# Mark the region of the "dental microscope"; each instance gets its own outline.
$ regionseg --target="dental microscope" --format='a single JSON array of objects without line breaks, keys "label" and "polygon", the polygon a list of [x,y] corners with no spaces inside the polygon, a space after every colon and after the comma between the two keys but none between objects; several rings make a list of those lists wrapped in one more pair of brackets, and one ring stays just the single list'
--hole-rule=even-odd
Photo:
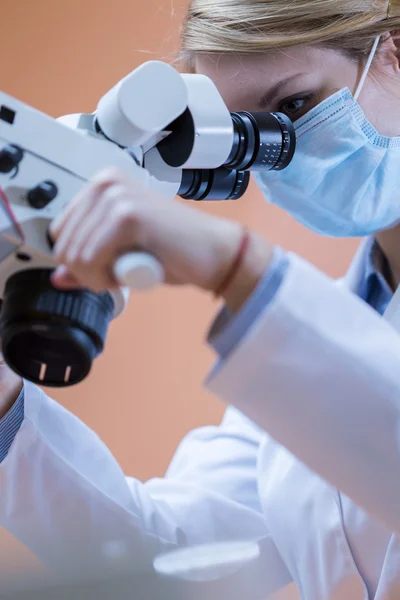
[{"label": "dental microscope", "polygon": [[120,81],[102,97],[94,113],[70,115],[55,119],[0,91],[0,297],[2,301],[0,317],[0,333],[5,361],[16,373],[35,383],[56,387],[70,386],[82,381],[89,373],[93,360],[102,352],[110,321],[122,312],[128,289],[147,289],[163,282],[163,268],[154,257],[141,252],[133,252],[119,258],[114,267],[114,275],[121,286],[120,290],[97,294],[84,290],[60,291],[52,286],[50,276],[56,266],[48,227],[92,177],[105,168],[116,167],[126,172],[141,185],[159,191],[167,202],[177,196],[190,201],[235,200],[243,197],[247,189],[251,171],[283,170],[291,163],[296,147],[296,135],[290,119],[283,114],[242,112],[230,113],[213,82],[204,75],[180,73],[170,65],[159,61],[150,61],[140,66]]}]

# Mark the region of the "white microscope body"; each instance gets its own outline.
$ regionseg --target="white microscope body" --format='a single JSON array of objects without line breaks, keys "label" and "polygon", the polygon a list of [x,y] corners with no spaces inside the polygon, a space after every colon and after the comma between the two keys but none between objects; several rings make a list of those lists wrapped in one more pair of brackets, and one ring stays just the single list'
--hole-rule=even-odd
[{"label": "white microscope body", "polygon": [[[52,270],[56,265],[48,232],[50,223],[77,194],[84,184],[103,169],[114,167],[124,170],[142,185],[161,191],[167,201],[178,195],[193,200],[240,198],[247,188],[250,169],[282,169],[290,163],[295,147],[295,136],[289,120],[276,113],[260,113],[261,121],[248,113],[230,113],[211,80],[202,75],[182,75],[166,63],[151,61],[140,66],[111,89],[100,101],[95,113],[71,115],[55,119],[0,91],[0,298],[7,298],[7,284],[22,288],[23,282],[15,283],[17,274]],[[65,347],[63,335],[52,335],[59,325],[47,325],[48,315],[41,315],[33,330],[21,314],[13,316],[18,329],[9,339],[4,323],[0,325],[5,357],[10,366],[28,379],[49,385],[70,385],[79,381],[87,374],[90,365],[74,376],[76,362],[83,359]],[[146,289],[163,281],[163,270],[155,258],[142,253],[131,253],[120,258],[116,263],[114,272],[122,287],[120,291],[111,293],[112,307],[110,318],[117,316],[123,308],[125,301],[124,286],[136,289]],[[60,372],[51,374],[48,365],[51,358],[47,347],[45,356],[18,358],[24,348],[38,340],[43,331],[49,337],[48,344],[66,354]],[[89,352],[91,359],[102,350],[105,331],[95,349]],[[74,326],[85,330],[92,327],[79,320]],[[59,314],[65,330],[68,314]],[[26,299],[33,292],[33,288],[25,287]],[[24,327],[31,330],[31,337],[26,337]],[[9,300],[8,306],[17,302]],[[24,366],[28,360],[30,368]]]},{"label": "white microscope body", "polygon": [[[216,89],[208,78],[181,74],[166,64],[155,61],[144,64],[121,81],[102,98],[95,113],[91,115],[71,115],[55,120],[0,91],[0,149],[11,145],[22,149],[23,155],[10,172],[0,175],[0,183],[19,228],[14,228],[8,212],[3,210],[0,233],[9,236],[13,230],[18,236],[7,241],[14,242],[18,252],[10,254],[6,260],[0,254],[0,295],[9,276],[17,270],[29,267],[55,267],[47,234],[50,222],[62,211],[83,185],[101,170],[113,166],[122,169],[147,186],[157,188],[168,198],[172,198],[179,192],[183,168],[213,169],[223,164],[231,151],[233,139],[233,127],[230,115]],[[193,106],[198,121],[191,154],[180,168],[170,167],[162,160],[154,146],[166,135],[165,128]],[[151,260],[132,257],[131,264],[124,260],[125,270],[118,269],[121,282],[139,288],[159,282],[160,273],[152,282],[151,271],[146,285],[140,267],[141,261],[151,269]],[[140,273],[136,282],[133,274],[137,269]],[[197,110],[199,101],[202,106]]]}]

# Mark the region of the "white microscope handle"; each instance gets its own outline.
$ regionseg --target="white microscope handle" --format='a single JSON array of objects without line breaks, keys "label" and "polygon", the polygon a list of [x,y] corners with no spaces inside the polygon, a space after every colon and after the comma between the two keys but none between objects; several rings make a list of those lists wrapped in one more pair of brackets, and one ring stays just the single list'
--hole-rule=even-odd
[{"label": "white microscope handle", "polygon": [[148,253],[142,252],[133,252],[121,256],[116,262],[114,268],[114,274],[118,282],[122,285],[134,290],[148,290],[162,284],[165,276],[163,267],[157,259]]}]

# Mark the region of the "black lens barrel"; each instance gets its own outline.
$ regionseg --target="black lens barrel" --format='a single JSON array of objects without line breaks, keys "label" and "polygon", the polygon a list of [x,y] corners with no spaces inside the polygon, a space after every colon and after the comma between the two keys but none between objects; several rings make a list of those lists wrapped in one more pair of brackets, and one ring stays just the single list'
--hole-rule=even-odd
[{"label": "black lens barrel", "polygon": [[286,115],[278,113],[261,113],[239,112],[231,114],[234,128],[234,140],[231,152],[225,166],[232,169],[261,171],[270,170],[281,170],[287,167],[294,155],[296,144],[295,130],[291,121]]},{"label": "black lens barrel", "polygon": [[224,200],[237,199],[243,196],[249,185],[249,171],[283,170],[289,165],[293,158],[296,146],[296,136],[293,124],[285,114],[279,113],[256,113],[243,111],[231,114],[233,126],[233,142],[230,154],[224,166],[217,169],[199,170],[193,169],[183,170],[182,183],[178,195],[185,199],[198,201],[207,200]]},{"label": "black lens barrel", "polygon": [[113,314],[114,304],[110,294],[97,294],[84,290],[61,291],[54,288],[51,283],[51,269],[31,269],[14,273],[7,281],[0,316],[0,331],[4,359],[12,369],[26,379],[45,386],[62,387],[73,385],[81,381],[88,375],[93,361],[102,351],[108,327]]},{"label": "black lens barrel", "polygon": [[222,200],[234,200],[243,196],[247,189],[250,179],[250,173],[242,171],[229,170],[222,167],[222,168],[214,170],[184,170],[181,184],[178,195],[185,199],[199,201],[211,200],[215,201]]}]

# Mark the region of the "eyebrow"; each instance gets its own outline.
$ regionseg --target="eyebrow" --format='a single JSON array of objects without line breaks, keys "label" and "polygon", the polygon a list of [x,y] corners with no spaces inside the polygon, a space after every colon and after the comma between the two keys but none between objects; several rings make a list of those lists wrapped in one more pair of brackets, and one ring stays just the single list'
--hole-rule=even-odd
[{"label": "eyebrow", "polygon": [[279,81],[270,89],[262,96],[259,102],[260,106],[263,107],[272,104],[276,98],[280,95],[281,91],[290,83],[297,78],[305,74],[303,73],[298,73],[286,78]]}]

